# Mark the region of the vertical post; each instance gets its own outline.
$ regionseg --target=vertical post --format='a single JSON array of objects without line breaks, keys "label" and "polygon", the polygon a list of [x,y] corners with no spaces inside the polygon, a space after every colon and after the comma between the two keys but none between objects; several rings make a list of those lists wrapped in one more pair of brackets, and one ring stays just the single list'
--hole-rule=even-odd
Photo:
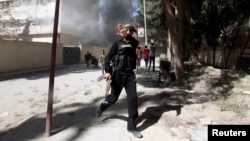
[{"label": "vertical post", "polygon": [[139,27],[137,23],[136,25],[136,32],[137,30],[136,36],[137,40],[139,40],[138,31],[138,27]]},{"label": "vertical post", "polygon": [[48,102],[47,109],[46,126],[46,132],[49,137],[51,134],[52,121],[53,107],[53,98],[54,84],[55,68],[56,56],[57,38],[58,22],[59,14],[60,0],[56,0],[55,9],[54,23],[53,32],[53,37],[51,53],[51,57],[50,74],[49,85]]},{"label": "vertical post", "polygon": [[145,41],[145,45],[147,45],[147,27],[146,24],[147,26],[146,21],[146,11],[145,0],[143,0],[144,14],[144,27]]}]

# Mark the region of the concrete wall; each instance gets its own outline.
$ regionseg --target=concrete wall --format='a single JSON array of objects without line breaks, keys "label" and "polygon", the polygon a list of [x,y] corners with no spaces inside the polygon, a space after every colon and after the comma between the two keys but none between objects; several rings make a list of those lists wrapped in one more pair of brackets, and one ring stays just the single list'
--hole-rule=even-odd
[{"label": "concrete wall", "polygon": [[[41,68],[50,67],[51,57],[51,49],[52,45],[49,43],[30,42],[26,41],[12,41],[0,40],[0,73],[12,72],[33,69],[37,69]],[[109,51],[109,47],[93,46],[82,46],[84,47],[79,47],[81,51],[80,63],[85,63],[85,59],[84,56],[88,50],[93,55],[98,59],[99,54],[100,54],[102,49],[105,50],[106,55]],[[201,63],[205,63],[212,66],[213,49],[202,49],[199,55],[199,59]],[[225,64],[225,58],[229,51],[228,49],[222,50],[219,47],[216,51],[216,66],[224,68]],[[230,69],[234,67],[236,59],[240,52],[240,48],[236,48],[232,53],[228,61],[227,65]],[[58,44],[57,48],[56,61],[56,65],[63,65],[63,44]],[[159,48],[158,53],[163,52],[163,48]]]},{"label": "concrete wall", "polygon": [[[27,42],[29,41],[10,41],[0,40],[0,73],[10,72],[26,70],[40,68],[48,67],[50,66],[51,58],[51,49],[52,45],[49,43]],[[63,61],[63,53],[62,44],[58,44],[57,48],[56,61],[56,65],[62,65]]]}]

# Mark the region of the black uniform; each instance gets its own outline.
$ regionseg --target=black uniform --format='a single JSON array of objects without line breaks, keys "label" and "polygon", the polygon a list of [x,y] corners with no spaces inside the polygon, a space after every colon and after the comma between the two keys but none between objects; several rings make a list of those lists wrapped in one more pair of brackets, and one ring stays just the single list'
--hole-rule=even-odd
[{"label": "black uniform", "polygon": [[128,117],[127,129],[130,130],[136,130],[136,121],[138,117],[138,111],[136,87],[136,78],[135,74],[133,70],[135,69],[136,65],[136,54],[135,50],[139,43],[135,38],[129,35],[126,37],[127,41],[125,42],[121,39],[117,41],[113,44],[105,58],[105,71],[106,73],[110,73],[112,75],[111,88],[111,94],[107,97],[105,98],[105,102],[102,103],[100,107],[101,112],[113,104],[117,101],[121,92],[124,86],[127,95]]}]

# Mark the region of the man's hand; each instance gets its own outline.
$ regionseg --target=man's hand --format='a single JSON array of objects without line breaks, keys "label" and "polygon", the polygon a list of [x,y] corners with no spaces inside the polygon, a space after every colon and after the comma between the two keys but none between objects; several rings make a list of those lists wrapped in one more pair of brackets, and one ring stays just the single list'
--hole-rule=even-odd
[{"label": "man's hand", "polygon": [[129,33],[129,31],[125,28],[124,28],[123,24],[118,24],[118,27],[119,33],[116,33],[119,35],[124,38],[125,36],[126,38]]},{"label": "man's hand", "polygon": [[109,73],[105,73],[104,76],[104,78],[106,81],[111,80],[111,74]]},{"label": "man's hand", "polygon": [[120,24],[119,22],[118,26],[117,26],[119,31],[123,29],[124,28],[123,24]]}]

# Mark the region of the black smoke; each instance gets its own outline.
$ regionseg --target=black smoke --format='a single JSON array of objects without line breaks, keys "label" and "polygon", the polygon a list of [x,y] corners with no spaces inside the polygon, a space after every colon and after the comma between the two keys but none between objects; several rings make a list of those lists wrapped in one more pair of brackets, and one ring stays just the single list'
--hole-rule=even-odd
[{"label": "black smoke", "polygon": [[[134,11],[132,4],[132,0],[61,0],[61,4],[59,16],[60,32],[72,38],[75,38],[69,35],[73,35],[77,38],[81,37],[80,38],[82,45],[88,45],[109,46],[120,37],[116,33],[118,32],[117,25],[119,23],[125,24],[134,22],[132,15]],[[23,9],[23,10],[27,10],[30,15],[26,15],[27,19],[25,20],[31,21],[33,25],[41,26],[46,25],[53,25],[54,11],[54,5],[56,0],[20,0],[19,2]],[[102,21],[100,21],[100,16],[102,17]],[[102,1],[102,4],[99,3]]]},{"label": "black smoke", "polygon": [[103,26],[102,24],[103,29],[102,32],[103,36],[102,41],[105,45],[109,45],[113,43],[115,40],[119,39],[119,37],[116,33],[118,32],[117,24],[120,23],[125,23],[123,24],[131,23],[133,22],[132,13],[133,13],[132,0],[104,0],[105,2],[105,4],[101,8],[103,11]]}]

